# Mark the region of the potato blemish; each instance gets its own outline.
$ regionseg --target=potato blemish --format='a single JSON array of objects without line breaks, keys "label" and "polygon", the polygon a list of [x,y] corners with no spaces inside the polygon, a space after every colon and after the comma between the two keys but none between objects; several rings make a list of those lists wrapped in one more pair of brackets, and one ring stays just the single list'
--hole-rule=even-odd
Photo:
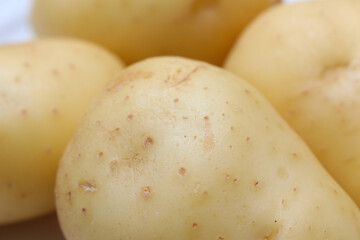
[{"label": "potato blemish", "polygon": [[182,167],[179,169],[179,174],[182,176],[184,176],[186,172],[186,169]]},{"label": "potato blemish", "polygon": [[86,215],[86,211],[87,213],[86,208],[82,208],[82,214],[85,215]]},{"label": "potato blemish", "polygon": [[80,183],[78,184],[81,189],[85,192],[95,192],[99,189],[96,188],[95,181],[80,181],[82,182],[78,182]]},{"label": "potato blemish", "polygon": [[143,187],[142,190],[142,195],[145,200],[147,200],[151,198],[152,196],[152,191],[150,187],[151,186],[145,186],[147,187]]},{"label": "potato blemish", "polygon": [[198,224],[196,222],[192,224],[192,229],[197,229],[198,228]]},{"label": "potato blemish", "polygon": [[145,147],[150,147],[153,143],[153,139],[150,137],[148,137],[145,142]]}]

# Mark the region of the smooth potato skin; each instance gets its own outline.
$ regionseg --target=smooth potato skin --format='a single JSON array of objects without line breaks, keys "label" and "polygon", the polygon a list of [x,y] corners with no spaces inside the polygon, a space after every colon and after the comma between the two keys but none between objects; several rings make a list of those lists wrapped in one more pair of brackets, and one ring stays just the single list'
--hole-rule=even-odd
[{"label": "smooth potato skin", "polygon": [[278,110],[281,114],[307,143],[324,166],[330,173],[360,206],[360,87],[358,79],[360,74],[360,31],[360,1],[335,1],[331,0],[296,4],[279,7],[265,13],[250,26],[234,47],[226,63],[225,68],[246,79],[260,90]]},{"label": "smooth potato skin", "polygon": [[230,73],[205,63],[178,58],[163,57],[146,60],[129,67],[91,105],[61,161],[57,176],[56,189],[57,210],[62,229],[68,240],[123,239],[181,239],[185,240],[232,239],[252,240],[257,239],[300,240],[307,239],[358,240],[360,236],[360,213],[356,206],[346,194],[329,176],[302,141],[288,126],[256,90]]},{"label": "smooth potato skin", "polygon": [[34,5],[33,16],[33,22],[34,28],[38,34],[48,36],[61,35],[81,37],[98,43],[114,51],[127,63],[132,63],[151,56],[168,55],[178,55],[202,60],[221,65],[237,36],[250,20],[254,18],[258,13],[272,5],[280,0],[171,0],[100,0],[79,0],[75,1],[69,0],[37,0]]},{"label": "smooth potato skin", "polygon": [[82,115],[93,96],[103,88],[123,66],[117,58],[103,49],[92,44],[77,40],[56,39],[44,39],[25,44],[4,46],[0,48],[0,194],[0,225],[6,224],[26,219],[44,214],[54,210],[54,198],[53,193],[57,164],[68,142],[71,138],[78,120]]}]

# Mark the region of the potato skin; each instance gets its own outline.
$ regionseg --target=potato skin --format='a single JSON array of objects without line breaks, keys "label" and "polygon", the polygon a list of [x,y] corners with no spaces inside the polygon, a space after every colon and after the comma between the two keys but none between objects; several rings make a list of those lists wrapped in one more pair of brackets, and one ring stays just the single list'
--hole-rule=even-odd
[{"label": "potato skin", "polygon": [[61,35],[81,37],[98,43],[114,51],[127,63],[133,63],[148,57],[163,55],[178,55],[203,60],[217,64],[222,63],[240,31],[259,13],[280,0],[171,0],[100,0],[79,0],[75,1],[69,0],[37,0],[34,5],[33,14],[33,25],[37,33],[44,36],[57,36]]},{"label": "potato skin", "polygon": [[78,120],[82,115],[93,96],[103,88],[123,66],[119,59],[98,46],[83,41],[62,39],[43,39],[24,44],[4,46],[0,48],[0,194],[0,225],[7,224],[41,215],[54,210],[54,187],[57,164],[68,142],[71,138]]},{"label": "potato skin", "polygon": [[321,166],[307,147],[279,116],[270,105],[257,91],[242,80],[223,70],[202,62],[172,57],[163,57],[145,60],[129,67],[92,103],[61,160],[57,176],[56,189],[57,210],[62,229],[67,239],[135,239],[204,239],[240,239],[244,240],[263,239],[295,240],[312,239],[360,239],[360,212],[354,203]]},{"label": "potato skin", "polygon": [[246,79],[260,90],[270,101],[287,121],[308,144],[323,165],[356,202],[360,207],[360,87],[359,83],[360,37],[360,1],[330,1],[300,3],[279,7],[265,13],[250,26],[234,47],[225,65],[227,69]]}]

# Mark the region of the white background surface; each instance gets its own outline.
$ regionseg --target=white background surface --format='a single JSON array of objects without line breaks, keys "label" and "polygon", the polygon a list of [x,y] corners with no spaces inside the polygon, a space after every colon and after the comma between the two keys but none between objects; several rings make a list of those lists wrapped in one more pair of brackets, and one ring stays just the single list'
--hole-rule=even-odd
[{"label": "white background surface", "polygon": [[[12,43],[16,43],[28,41],[36,37],[32,30],[29,19],[33,0],[0,0],[0,45]],[[64,240],[64,239],[59,228],[55,214],[29,221],[4,227],[0,227],[0,240]],[[284,0],[284,2],[289,3],[300,1],[307,1],[305,0]]]}]

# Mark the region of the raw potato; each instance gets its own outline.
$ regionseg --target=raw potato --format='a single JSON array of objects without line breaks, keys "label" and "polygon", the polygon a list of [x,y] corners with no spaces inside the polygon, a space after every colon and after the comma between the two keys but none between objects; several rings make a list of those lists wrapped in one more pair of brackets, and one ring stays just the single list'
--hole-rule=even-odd
[{"label": "raw potato", "polygon": [[247,23],[263,10],[281,0],[129,0],[60,0],[37,0],[34,5],[33,16],[33,24],[37,33],[47,36],[62,35],[75,36],[91,40],[105,46],[118,54],[129,64],[151,56],[168,55],[178,55],[207,61],[218,64],[222,63],[237,36]]},{"label": "raw potato", "polygon": [[254,84],[270,101],[287,121],[306,141],[323,165],[360,206],[360,80],[360,1],[329,1],[301,3],[279,7],[267,12],[254,22],[239,40],[227,61],[226,68]]},{"label": "raw potato", "polygon": [[0,48],[0,191],[0,225],[11,223],[44,214],[54,210],[54,184],[57,165],[66,145],[71,138],[78,120],[82,115],[93,96],[99,92],[114,76],[122,67],[122,63],[115,57],[103,49],[85,42],[76,40],[39,40],[25,44],[4,46]]},{"label": "raw potato", "polygon": [[251,240],[257,239],[300,240],[308,239],[325,240],[360,240],[360,213],[355,204],[321,166],[304,143],[288,126],[256,90],[230,73],[202,62],[166,57],[146,60],[127,68],[90,107],[61,161],[57,177],[56,190],[57,209],[63,231],[68,240],[118,239],[149,240],[154,239],[210,240],[234,239]]}]

